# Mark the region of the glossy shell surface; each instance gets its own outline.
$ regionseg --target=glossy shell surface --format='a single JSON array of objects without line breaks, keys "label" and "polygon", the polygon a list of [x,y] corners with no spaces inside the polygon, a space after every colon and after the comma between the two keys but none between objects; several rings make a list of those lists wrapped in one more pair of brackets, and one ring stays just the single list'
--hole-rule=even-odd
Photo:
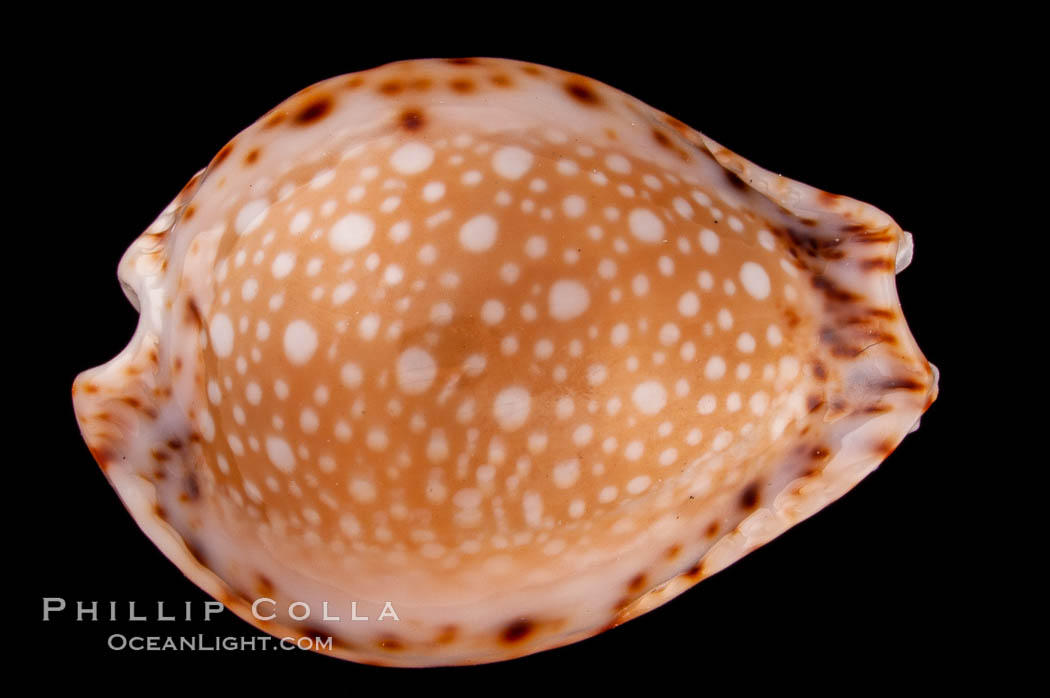
[{"label": "glossy shell surface", "polygon": [[583,639],[659,605],[753,550],[846,492],[894,450],[936,396],[936,372],[918,350],[901,314],[893,276],[911,257],[911,240],[889,216],[869,205],[768,173],[670,117],[605,84],[551,68],[501,59],[411,60],[320,82],[296,94],[235,137],[184,189],[120,261],[119,281],[142,316],[130,345],[112,361],[79,375],[72,390],[77,419],[93,455],[142,529],[194,582],[250,622],[275,635],[332,636],[331,654],[358,662],[415,666],[499,661]]}]

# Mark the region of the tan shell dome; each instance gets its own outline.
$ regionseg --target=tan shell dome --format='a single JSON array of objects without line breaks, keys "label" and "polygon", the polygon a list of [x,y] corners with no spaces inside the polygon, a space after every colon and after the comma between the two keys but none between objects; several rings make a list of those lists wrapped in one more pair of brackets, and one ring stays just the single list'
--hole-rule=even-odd
[{"label": "tan shell dome", "polygon": [[[895,295],[894,275],[910,258],[910,237],[878,209],[767,173],[675,120],[604,84],[543,66],[498,59],[412,60],[321,82],[292,97],[232,140],[131,247],[120,264],[120,280],[142,317],[134,339],[116,359],[77,377],[73,398],[85,441],[141,527],[191,579],[250,622],[271,633],[331,636],[337,656],[375,664],[424,665],[497,661],[582,639],[651,609],[754,549],[847,491],[895,448],[936,395],[936,376],[908,332]],[[351,606],[376,622],[346,622]],[[321,620],[324,603],[340,621]]]}]

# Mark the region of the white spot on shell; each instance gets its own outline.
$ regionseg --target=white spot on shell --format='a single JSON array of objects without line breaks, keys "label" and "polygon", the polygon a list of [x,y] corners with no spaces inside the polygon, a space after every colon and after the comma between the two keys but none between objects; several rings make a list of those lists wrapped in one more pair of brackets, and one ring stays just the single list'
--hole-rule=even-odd
[{"label": "white spot on shell", "polygon": [[295,458],[291,448],[288,443],[284,439],[272,436],[267,436],[265,445],[268,458],[276,468],[285,473],[291,473],[295,468]]},{"label": "white spot on shell", "polygon": [[233,347],[234,330],[231,322],[228,316],[222,313],[218,313],[213,318],[209,328],[209,334],[213,351],[219,357],[227,357],[232,353]]},{"label": "white spot on shell", "polygon": [[350,213],[337,221],[329,231],[329,241],[334,250],[339,253],[348,253],[356,251],[368,245],[374,234],[375,224],[369,217],[356,213]]},{"label": "white spot on shell", "polygon": [[702,249],[709,254],[713,255],[717,253],[720,245],[720,241],[718,235],[710,229],[703,229],[700,233],[699,238],[699,242]]},{"label": "white spot on shell", "polygon": [[636,208],[629,213],[628,220],[629,229],[634,236],[643,242],[652,243],[660,242],[664,237],[664,223],[648,209],[642,208]]},{"label": "white spot on shell", "polygon": [[526,388],[519,386],[511,386],[500,391],[495,398],[493,405],[493,414],[501,428],[507,431],[513,431],[521,427],[527,421],[531,406],[531,396]]},{"label": "white spot on shell", "polygon": [[295,264],[295,255],[286,252],[279,254],[275,257],[271,267],[271,271],[274,277],[278,279],[286,277],[291,271]]},{"label": "white spot on shell", "polygon": [[573,319],[581,315],[588,307],[590,303],[589,293],[583,284],[574,280],[560,280],[553,283],[549,291],[548,302],[550,315],[556,320],[565,321]]},{"label": "white spot on shell", "polygon": [[404,392],[410,394],[419,394],[425,392],[432,384],[437,374],[437,366],[432,356],[422,348],[416,347],[409,347],[399,356],[396,366],[396,374],[399,387]]},{"label": "white spot on shell", "polygon": [[310,324],[302,320],[296,320],[289,324],[285,331],[283,341],[286,357],[294,364],[305,364],[313,355],[317,347],[318,339],[316,331]]},{"label": "white spot on shell", "polygon": [[726,371],[726,365],[724,360],[719,356],[713,356],[706,363],[704,371],[705,377],[710,380],[716,380],[722,378]]},{"label": "white spot on shell", "polygon": [[482,305],[481,312],[482,319],[486,324],[493,325],[500,323],[503,319],[505,315],[505,308],[502,302],[495,299],[489,299]]},{"label": "white spot on shell", "polygon": [[360,503],[368,503],[372,502],[376,499],[377,493],[375,486],[372,482],[360,478],[352,480],[349,486],[351,496]]},{"label": "white spot on shell", "polygon": [[667,398],[667,392],[663,385],[657,381],[647,381],[637,385],[632,394],[632,399],[638,409],[644,414],[655,414],[660,412],[666,404]]},{"label": "white spot on shell", "polygon": [[636,495],[641,493],[650,487],[651,481],[651,477],[644,475],[639,475],[629,481],[625,488],[628,493]]},{"label": "white spot on shell", "polygon": [[497,221],[492,216],[485,214],[481,214],[472,218],[462,225],[459,232],[459,239],[462,246],[470,252],[483,252],[491,248],[495,242],[498,229]]},{"label": "white spot on shell", "polygon": [[532,165],[534,157],[532,153],[522,148],[515,146],[506,146],[496,151],[492,158],[492,165],[497,174],[504,178],[516,180],[526,173]]},{"label": "white spot on shell", "polygon": [[353,389],[360,387],[363,379],[363,372],[359,364],[352,362],[348,362],[341,367],[340,374],[341,382],[347,387]]},{"label": "white spot on shell", "polygon": [[699,298],[695,292],[691,291],[686,291],[679,299],[677,306],[679,313],[686,317],[693,317],[698,313],[700,306]]},{"label": "white spot on shell", "polygon": [[553,477],[554,483],[558,488],[565,489],[572,487],[578,481],[580,474],[580,462],[576,458],[559,463],[553,468]]},{"label": "white spot on shell", "polygon": [[270,207],[269,201],[265,199],[255,199],[245,204],[239,211],[235,219],[234,226],[235,232],[242,235],[249,233],[258,228],[265,219]]},{"label": "white spot on shell", "polygon": [[574,194],[566,197],[563,201],[562,205],[564,213],[571,218],[577,218],[583,215],[586,210],[586,202],[584,198],[578,195]]},{"label": "white spot on shell", "polygon": [[403,174],[414,174],[426,170],[432,163],[434,159],[434,150],[427,145],[416,141],[412,141],[401,146],[391,155],[390,162],[394,169]]},{"label": "white spot on shell", "polygon": [[747,262],[742,265],[740,272],[740,278],[743,285],[748,294],[759,300],[767,298],[770,293],[771,284],[769,276],[763,267],[754,262]]}]

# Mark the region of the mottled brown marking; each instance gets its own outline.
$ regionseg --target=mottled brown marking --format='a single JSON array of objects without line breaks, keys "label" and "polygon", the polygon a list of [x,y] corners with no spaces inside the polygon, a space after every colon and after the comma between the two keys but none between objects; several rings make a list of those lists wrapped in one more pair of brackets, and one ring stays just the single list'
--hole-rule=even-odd
[{"label": "mottled brown marking", "polygon": [[640,573],[630,580],[627,586],[627,590],[632,593],[638,593],[644,588],[647,580],[647,577],[645,573]]},{"label": "mottled brown marking", "polygon": [[189,472],[184,481],[185,493],[187,500],[194,502],[200,500],[201,492],[199,482],[195,474]]},{"label": "mottled brown marking", "polygon": [[107,470],[110,463],[116,459],[116,453],[110,447],[96,447],[88,445],[89,450],[95,460],[103,471]]},{"label": "mottled brown marking", "polygon": [[302,625],[297,629],[301,636],[314,641],[326,641],[331,634],[324,629],[317,626],[309,625]]},{"label": "mottled brown marking", "polygon": [[841,288],[834,283],[831,279],[824,275],[814,275],[811,280],[811,285],[816,289],[822,292],[829,300],[844,303],[848,303],[856,301],[860,299],[859,295]]},{"label": "mottled brown marking", "polygon": [[880,389],[887,390],[926,391],[926,385],[914,379],[905,377],[898,377],[885,380],[880,385]]},{"label": "mottled brown marking", "polygon": [[665,555],[667,559],[672,560],[677,557],[680,553],[682,549],[681,545],[677,544],[673,544],[666,550]]},{"label": "mottled brown marking", "polygon": [[167,521],[167,512],[163,506],[159,504],[155,504],[153,509],[155,517],[163,521]]},{"label": "mottled brown marking", "polygon": [[496,74],[498,75],[493,75],[490,79],[492,83],[499,87],[505,87],[503,88],[511,87],[513,83],[509,76],[502,74]]},{"label": "mottled brown marking", "polygon": [[813,374],[817,379],[822,381],[827,379],[828,375],[827,371],[822,361],[815,361],[813,364]]},{"label": "mottled brown marking", "polygon": [[319,121],[329,114],[333,107],[333,101],[330,96],[322,95],[315,98],[309,103],[297,112],[292,121],[298,126],[305,126],[313,124]]},{"label": "mottled brown marking", "polygon": [[873,244],[893,242],[896,241],[896,236],[883,230],[879,230],[861,234],[857,234],[852,237],[850,241],[866,244]]},{"label": "mottled brown marking", "polygon": [[260,148],[254,148],[246,154],[244,160],[245,165],[252,165],[257,162],[260,154]]},{"label": "mottled brown marking", "polygon": [[891,411],[892,408],[888,406],[876,403],[877,404],[868,405],[863,409],[863,413],[868,414],[882,414]]},{"label": "mottled brown marking", "polygon": [[601,104],[601,99],[589,86],[576,80],[566,83],[565,88],[568,94],[578,101],[589,106],[596,106]]},{"label": "mottled brown marking", "polygon": [[888,439],[877,444],[874,450],[877,453],[881,454],[884,458],[890,455],[896,448],[898,444],[891,440]]},{"label": "mottled brown marking", "polygon": [[716,521],[712,521],[705,530],[704,534],[706,538],[711,539],[715,537],[718,533],[720,529],[720,524]]},{"label": "mottled brown marking", "polygon": [[449,86],[455,91],[461,93],[467,93],[472,92],[475,88],[475,83],[471,80],[464,78],[460,78],[450,81]]},{"label": "mottled brown marking", "polygon": [[652,131],[652,135],[655,141],[661,146],[665,148],[672,148],[672,143],[669,136],[661,130],[654,128]]},{"label": "mottled brown marking", "polygon": [[521,618],[510,623],[501,633],[501,638],[504,643],[511,644],[520,642],[529,636],[535,630],[535,626],[533,622],[525,618]]},{"label": "mottled brown marking", "polygon": [[211,165],[213,167],[217,167],[229,157],[233,149],[233,145],[232,142],[223,146],[213,159]]},{"label": "mottled brown marking", "polygon": [[759,502],[760,490],[758,483],[752,483],[741,494],[739,502],[742,509],[746,511],[750,511],[756,508]]},{"label": "mottled brown marking", "polygon": [[263,129],[269,129],[275,127],[284,122],[287,117],[287,113],[282,110],[273,112],[269,117],[267,117],[263,123]]},{"label": "mottled brown marking", "polygon": [[749,185],[736,173],[726,168],[724,171],[725,178],[732,187],[740,191],[746,191],[749,189]]},{"label": "mottled brown marking", "polygon": [[685,123],[670,115],[665,115],[664,118],[665,123],[682,132],[687,132],[691,130]]},{"label": "mottled brown marking", "polygon": [[892,271],[895,267],[895,260],[887,258],[875,258],[873,259],[864,259],[858,264],[863,271]]},{"label": "mottled brown marking", "polygon": [[418,108],[409,108],[402,112],[399,121],[400,127],[408,131],[417,131],[424,126],[425,120],[422,110]]},{"label": "mottled brown marking", "polygon": [[530,75],[537,76],[543,75],[541,69],[534,65],[526,65],[522,67],[522,71]]},{"label": "mottled brown marking", "polygon": [[618,133],[613,129],[608,127],[604,129],[604,133],[607,138],[614,141],[618,140]]},{"label": "mottled brown marking", "polygon": [[811,413],[817,410],[825,404],[825,400],[818,395],[810,395],[807,399],[807,409],[809,413]]},{"label": "mottled brown marking", "polygon": [[458,66],[470,66],[477,65],[478,61],[474,58],[466,57],[456,58],[447,59],[447,63]]},{"label": "mottled brown marking", "polygon": [[354,75],[349,78],[344,82],[343,86],[347,89],[356,89],[364,84],[364,78],[358,75]]},{"label": "mottled brown marking", "polygon": [[193,218],[196,213],[197,209],[195,205],[190,205],[185,208],[182,216],[182,220],[187,221]]},{"label": "mottled brown marking", "polygon": [[823,460],[827,458],[830,454],[829,449],[824,446],[815,446],[811,451],[810,455],[812,459],[817,460]]},{"label": "mottled brown marking", "polygon": [[688,578],[692,580],[696,580],[703,576],[705,563],[704,560],[700,560],[683,574]]},{"label": "mottled brown marking", "polygon": [[899,343],[896,336],[887,332],[870,332],[870,338],[874,343],[887,344],[893,346]]},{"label": "mottled brown marking", "polygon": [[184,198],[189,195],[200,180],[200,174],[196,174],[187,182],[181,190],[177,198]]},{"label": "mottled brown marking", "polygon": [[832,205],[836,203],[842,196],[835,194],[826,191],[820,190],[818,193],[818,198],[820,202],[826,205]]},{"label": "mottled brown marking", "polygon": [[381,649],[393,652],[399,652],[406,649],[405,644],[396,636],[392,634],[385,634],[378,639],[376,645]]},{"label": "mottled brown marking", "polygon": [[394,79],[383,82],[379,85],[378,90],[381,94],[388,96],[393,96],[402,92],[405,87],[401,81]]},{"label": "mottled brown marking", "polygon": [[200,327],[204,326],[203,318],[200,310],[196,302],[192,297],[187,300],[187,321],[195,323]]},{"label": "mottled brown marking", "polygon": [[[833,260],[843,258],[846,253],[839,248],[843,240],[837,238],[828,238],[819,236],[803,230],[787,229],[771,226],[770,229],[778,236],[787,241],[789,251],[795,259],[800,261],[801,254],[814,258]],[[816,225],[815,221],[807,219],[801,222],[807,225]],[[804,263],[800,268],[805,268]]]},{"label": "mottled brown marking", "polygon": [[414,79],[409,85],[409,87],[414,90],[421,91],[425,91],[431,88],[434,82],[430,78],[423,77]]},{"label": "mottled brown marking", "polygon": [[832,344],[829,350],[832,355],[839,358],[853,358],[860,354],[863,350],[863,348],[844,343],[837,342]]},{"label": "mottled brown marking", "polygon": [[437,644],[451,644],[458,638],[458,628],[454,625],[447,625],[442,628],[433,641]]},{"label": "mottled brown marking", "polygon": [[183,362],[181,356],[176,356],[173,363],[174,370],[175,374],[181,372],[183,366]]},{"label": "mottled brown marking", "polygon": [[175,450],[180,450],[183,446],[182,441],[176,438],[172,438],[167,441],[166,444],[170,449]]},{"label": "mottled brown marking", "polygon": [[256,574],[256,591],[262,596],[270,596],[274,591],[274,586],[271,580],[263,574]]}]

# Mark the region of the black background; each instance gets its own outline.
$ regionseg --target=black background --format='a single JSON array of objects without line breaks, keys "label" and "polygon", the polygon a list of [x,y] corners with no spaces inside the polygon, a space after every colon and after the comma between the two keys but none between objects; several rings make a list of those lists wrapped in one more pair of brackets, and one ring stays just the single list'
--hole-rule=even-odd
[{"label": "black background", "polygon": [[[958,178],[971,132],[956,104],[969,89],[968,48],[910,34],[905,20],[804,30],[774,26],[762,34],[709,23],[700,16],[596,29],[573,24],[488,32],[445,18],[458,32],[386,30],[365,24],[320,35],[289,27],[286,34],[245,37],[226,24],[200,36],[156,36],[146,29],[109,36],[93,32],[54,35],[44,51],[52,62],[21,67],[41,96],[27,127],[47,136],[27,139],[37,151],[30,194],[43,215],[29,222],[49,245],[50,278],[32,277],[25,304],[50,318],[32,355],[31,386],[18,385],[33,407],[25,429],[48,425],[20,460],[32,513],[17,530],[29,588],[19,598],[21,650],[32,656],[62,656],[62,672],[37,674],[43,684],[67,675],[152,676],[218,671],[248,683],[278,675],[310,677],[313,687],[356,689],[398,682],[499,688],[529,677],[639,674],[701,692],[716,678],[744,691],[764,682],[800,689],[844,675],[857,684],[914,670],[936,679],[967,641],[973,609],[988,603],[968,589],[968,561],[945,542],[956,536],[959,503],[948,491],[966,457],[959,443],[960,383],[969,359],[958,351],[958,314],[952,300],[959,284]],[[153,618],[158,600],[178,609],[189,600],[198,616],[206,599],[138,530],[89,454],[78,433],[68,392],[76,373],[114,357],[130,339],[137,317],[116,283],[116,264],[124,250],[225,142],[287,96],[318,80],[403,58],[491,55],[537,62],[594,77],[662,109],[767,169],[878,206],[915,234],[915,262],[897,279],[904,313],[922,350],[942,371],[941,398],[884,464],[846,496],[746,558],[655,611],[582,643],[502,664],[437,670],[395,670],[356,665],[307,652],[117,652],[106,647],[112,633],[171,635],[252,635],[258,632],[226,611],[210,622],[74,622],[70,612],[42,623],[42,597],[119,603],[124,618],[129,600]]]}]

